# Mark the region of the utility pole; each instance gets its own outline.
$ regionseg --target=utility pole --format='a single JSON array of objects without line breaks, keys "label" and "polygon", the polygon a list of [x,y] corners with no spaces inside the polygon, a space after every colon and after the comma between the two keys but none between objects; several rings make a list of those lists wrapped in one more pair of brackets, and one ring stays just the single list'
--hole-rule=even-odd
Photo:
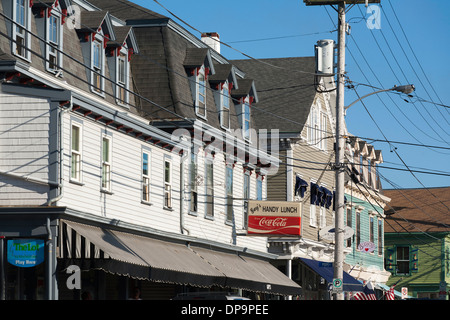
[{"label": "utility pole", "polygon": [[[345,179],[344,152],[345,148],[344,129],[344,105],[345,75],[345,36],[346,30],[345,9],[345,2],[338,3],[338,55],[337,78],[337,92],[336,115],[336,137],[335,168],[336,172],[335,209],[335,246],[334,269],[334,279],[338,279],[343,287],[344,239],[344,197]],[[334,295],[335,300],[344,300],[344,293],[340,291]]]},{"label": "utility pole", "polygon": [[[333,286],[334,300],[344,300],[343,287],[344,241],[344,234],[345,224],[344,220],[345,178],[345,169],[344,158],[345,148],[344,127],[345,103],[344,99],[345,83],[345,64],[346,20],[346,4],[345,0],[303,0],[306,5],[338,5],[338,57],[336,78],[337,84],[336,111],[336,125],[335,132],[336,136],[335,151],[335,203],[335,246]],[[365,4],[366,8],[369,3],[378,3],[382,0],[347,0],[352,5]]]}]

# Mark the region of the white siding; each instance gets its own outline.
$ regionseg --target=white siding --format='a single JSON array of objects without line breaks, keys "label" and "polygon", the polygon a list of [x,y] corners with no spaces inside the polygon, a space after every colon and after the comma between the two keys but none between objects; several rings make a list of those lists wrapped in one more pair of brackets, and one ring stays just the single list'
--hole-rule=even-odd
[{"label": "white siding", "polygon": [[[110,129],[86,118],[70,114],[65,119],[65,150],[64,173],[65,177],[64,196],[58,205],[65,206],[78,210],[96,215],[172,232],[179,232],[179,188],[179,157],[123,133]],[[81,184],[70,182],[70,143],[71,121],[82,122],[82,163]],[[102,140],[103,133],[111,137],[111,193],[101,192],[101,170]],[[173,168],[173,211],[163,209],[163,167],[164,155],[171,155]],[[142,150],[143,146],[151,148],[150,155],[150,204],[141,203],[141,191]]]},{"label": "white siding", "polygon": [[[235,244],[235,245],[261,251],[267,251],[266,244],[268,239],[264,237],[248,237],[243,235],[244,205],[243,197],[244,177],[244,170],[242,164],[236,163],[233,169],[233,196],[235,200],[233,202],[234,224],[226,222],[225,191],[225,182],[226,165],[223,154],[215,154],[213,167],[214,173],[214,218],[205,217],[205,186],[202,182],[198,187],[198,211],[196,215],[189,214],[189,204],[190,199],[189,188],[189,168],[190,158],[187,158],[184,167],[185,186],[184,195],[184,225],[191,236],[202,238],[211,241],[215,241],[227,244]],[[204,177],[205,165],[205,151],[200,149],[197,156],[198,170],[198,174]],[[254,171],[250,178],[250,197],[256,200],[256,174]],[[263,187],[263,197],[265,199],[266,189],[264,180]]]},{"label": "white siding", "polygon": [[[50,181],[50,163],[49,148],[51,136],[57,134],[56,130],[50,133],[50,124],[51,108],[48,100],[0,93],[0,171],[38,179],[44,181]],[[49,186],[11,177],[0,175],[0,205],[44,205],[48,199]]]}]

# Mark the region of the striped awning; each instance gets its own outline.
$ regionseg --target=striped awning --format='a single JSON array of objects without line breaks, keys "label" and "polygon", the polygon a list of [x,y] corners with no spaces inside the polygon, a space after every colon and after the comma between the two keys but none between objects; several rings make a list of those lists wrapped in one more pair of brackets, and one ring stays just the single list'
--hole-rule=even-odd
[{"label": "striped awning", "polygon": [[300,286],[286,276],[267,261],[233,252],[216,250],[197,246],[189,246],[184,243],[164,240],[115,230],[110,228],[88,225],[64,220],[61,224],[59,251],[60,265],[63,269],[72,264],[79,266],[82,270],[98,269],[112,273],[151,281],[208,287],[215,286],[237,288],[257,292],[263,292],[286,295],[300,294],[301,290]]}]

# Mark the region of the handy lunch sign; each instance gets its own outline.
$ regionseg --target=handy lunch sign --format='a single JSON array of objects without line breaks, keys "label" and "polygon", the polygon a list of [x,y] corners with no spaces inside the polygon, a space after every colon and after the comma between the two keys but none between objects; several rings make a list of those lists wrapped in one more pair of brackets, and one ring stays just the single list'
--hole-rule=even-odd
[{"label": "handy lunch sign", "polygon": [[301,202],[267,201],[252,201],[251,199],[248,203],[248,226],[247,235],[274,236],[299,236],[301,231]]},{"label": "handy lunch sign", "polygon": [[40,264],[44,261],[44,246],[45,248],[44,240],[32,239],[16,239],[12,240],[7,240],[7,259],[9,263],[15,266],[25,268],[34,267]]}]

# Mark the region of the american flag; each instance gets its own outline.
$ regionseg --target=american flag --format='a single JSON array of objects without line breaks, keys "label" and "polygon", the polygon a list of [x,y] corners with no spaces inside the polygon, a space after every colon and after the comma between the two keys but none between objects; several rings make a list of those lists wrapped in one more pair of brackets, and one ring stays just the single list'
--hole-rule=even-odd
[{"label": "american flag", "polygon": [[395,300],[394,297],[394,286],[392,286],[386,293],[386,300]]},{"label": "american flag", "polygon": [[372,282],[368,282],[364,287],[363,291],[355,293],[354,298],[356,300],[377,300],[375,293],[375,292],[371,283]]}]

